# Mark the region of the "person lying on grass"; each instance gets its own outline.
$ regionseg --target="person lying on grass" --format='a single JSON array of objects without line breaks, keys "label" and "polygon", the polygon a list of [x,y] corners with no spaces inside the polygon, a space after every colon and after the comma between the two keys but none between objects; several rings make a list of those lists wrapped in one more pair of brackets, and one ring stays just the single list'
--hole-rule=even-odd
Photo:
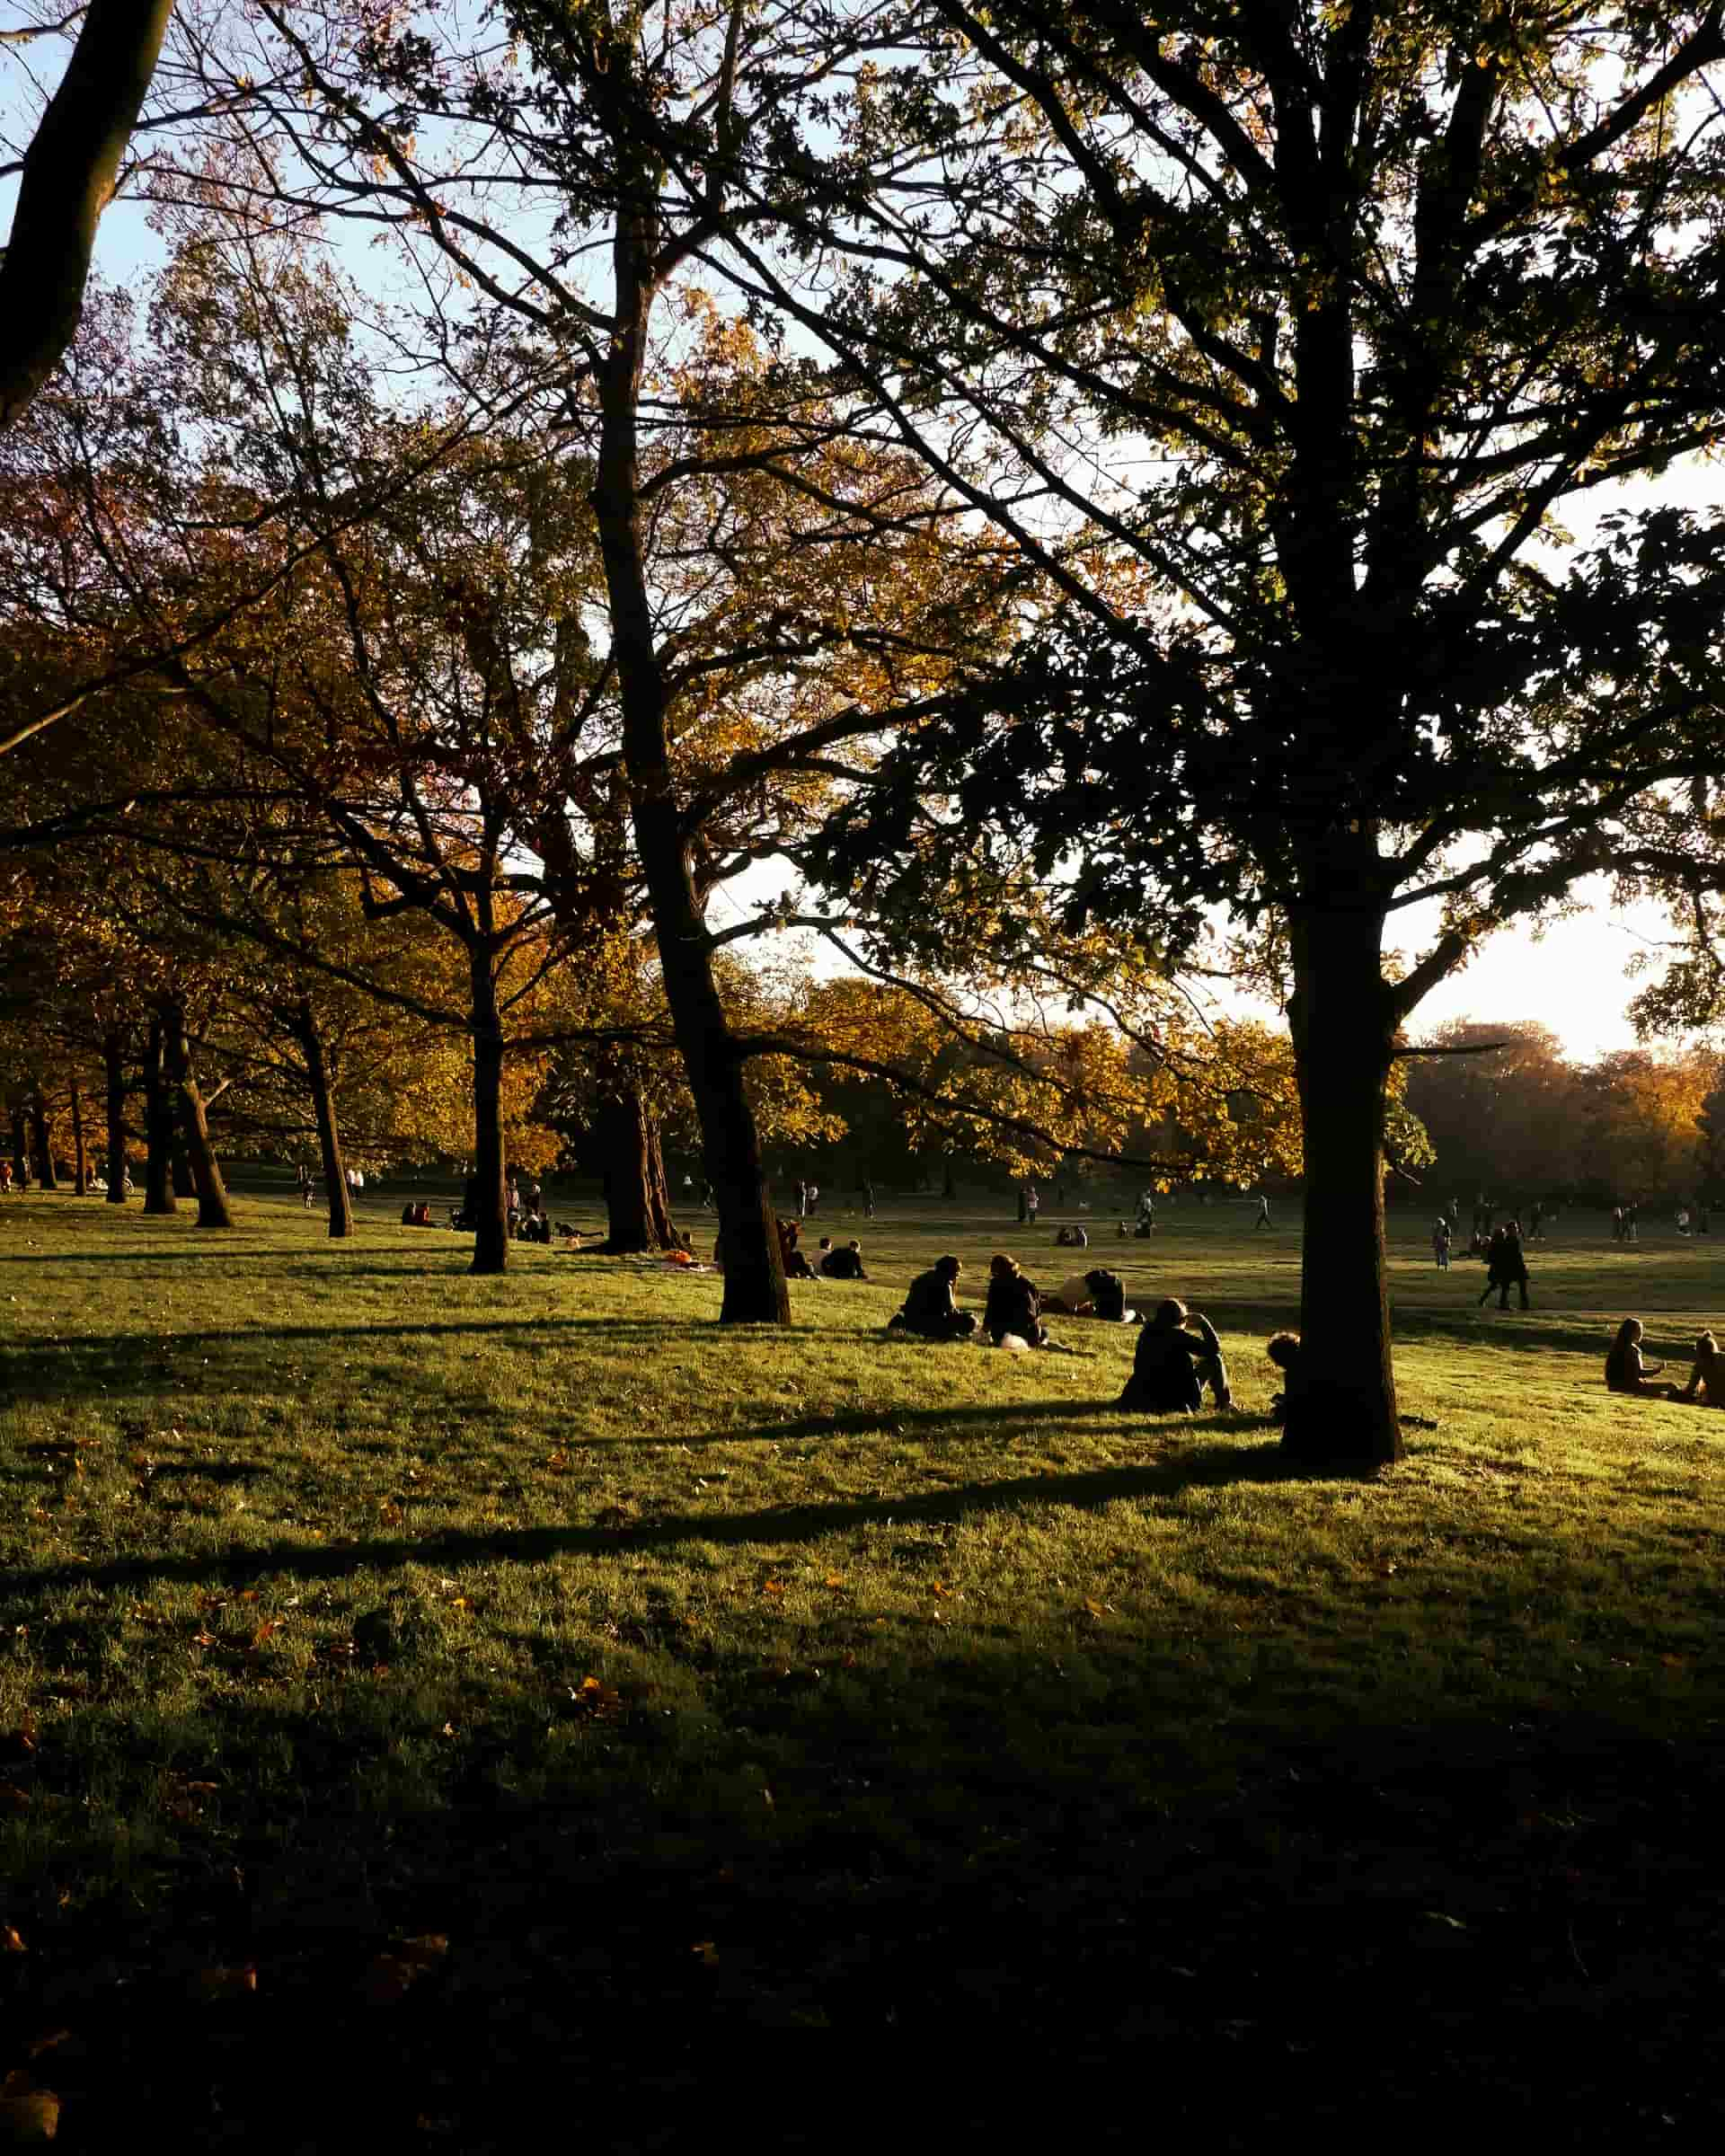
[{"label": "person lying on grass", "polygon": [[1645,1332],[1641,1321],[1632,1317],[1623,1319],[1606,1361],[1606,1383],[1612,1392],[1648,1398],[1675,1400],[1679,1396],[1675,1385],[1652,1383],[1652,1375],[1664,1368],[1663,1364],[1645,1361],[1640,1346]]},{"label": "person lying on grass", "polygon": [[1725,1407],[1725,1359],[1711,1330],[1699,1334],[1694,1345],[1694,1364],[1687,1385],[1679,1396],[1685,1402],[1696,1401],[1712,1407]]},{"label": "person lying on grass", "polygon": [[1119,1275],[1107,1268],[1098,1268],[1066,1280],[1057,1293],[1042,1296],[1044,1309],[1057,1308],[1070,1315],[1092,1315],[1110,1322],[1136,1321],[1136,1313],[1126,1308],[1124,1285]]},{"label": "person lying on grass", "polygon": [[1040,1301],[1038,1290],[1010,1257],[998,1253],[992,1259],[982,1328],[997,1348],[1008,1335],[1022,1339],[1031,1347],[1047,1346],[1048,1335],[1040,1321]]},{"label": "person lying on grass", "polygon": [[1190,1314],[1182,1302],[1171,1298],[1159,1304],[1152,1320],[1139,1333],[1133,1372],[1119,1401],[1120,1408],[1153,1413],[1198,1410],[1201,1407],[1203,1384],[1209,1383],[1217,1408],[1231,1408],[1233,1401],[1220,1341],[1213,1327],[1200,1312],[1190,1313],[1193,1331],[1184,1330]]},{"label": "person lying on grass", "polygon": [[946,1255],[938,1259],[934,1267],[915,1277],[910,1284],[903,1308],[889,1321],[889,1329],[907,1330],[934,1339],[969,1339],[978,1329],[974,1313],[959,1311],[953,1287],[963,1268],[957,1256]]}]

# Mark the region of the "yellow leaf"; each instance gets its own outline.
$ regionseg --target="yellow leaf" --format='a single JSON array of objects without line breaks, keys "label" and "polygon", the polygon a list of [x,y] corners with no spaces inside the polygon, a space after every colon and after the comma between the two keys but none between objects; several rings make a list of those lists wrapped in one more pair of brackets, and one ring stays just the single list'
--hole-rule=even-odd
[{"label": "yellow leaf", "polygon": [[837,1589],[845,1587],[847,1583],[841,1576],[832,1575],[827,1577],[825,1582],[826,1586],[830,1589]]},{"label": "yellow leaf", "polygon": [[762,1582],[760,1591],[764,1595],[767,1595],[782,1596],[785,1591],[784,1582],[776,1578],[769,1578]]},{"label": "yellow leaf", "polygon": [[1095,1599],[1085,1597],[1084,1603],[1084,1610],[1093,1618],[1100,1618],[1106,1614],[1106,1606]]},{"label": "yellow leaf", "polygon": [[11,1925],[0,1926],[0,1951],[11,1953],[22,1953],[28,1950],[21,1934]]}]

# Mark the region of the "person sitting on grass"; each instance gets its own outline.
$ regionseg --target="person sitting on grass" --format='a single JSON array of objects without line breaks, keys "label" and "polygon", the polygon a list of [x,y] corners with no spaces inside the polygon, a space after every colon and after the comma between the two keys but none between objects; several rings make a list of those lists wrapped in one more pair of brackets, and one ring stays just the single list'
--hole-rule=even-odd
[{"label": "person sitting on grass", "polygon": [[[847,1245],[833,1248],[827,1246],[819,1264],[819,1271],[823,1277],[835,1279],[866,1280],[867,1277],[861,1256],[860,1242],[854,1238]],[[829,1239],[822,1238],[823,1246],[827,1246]]]},{"label": "person sitting on grass", "polygon": [[1663,1364],[1647,1362],[1640,1347],[1645,1332],[1641,1321],[1632,1317],[1623,1319],[1606,1361],[1606,1382],[1611,1392],[1647,1398],[1673,1400],[1678,1397],[1676,1386],[1651,1383],[1653,1375],[1663,1369]]},{"label": "person sitting on grass", "polygon": [[1197,1412],[1201,1407],[1203,1384],[1209,1383],[1217,1408],[1231,1408],[1233,1401],[1220,1342],[1213,1327],[1201,1313],[1190,1313],[1193,1331],[1184,1330],[1190,1314],[1182,1302],[1171,1298],[1160,1303],[1152,1320],[1139,1333],[1133,1372],[1119,1401],[1120,1408],[1157,1414],[1180,1411]]},{"label": "person sitting on grass", "polygon": [[889,1329],[907,1330],[934,1340],[969,1339],[977,1330],[975,1314],[959,1310],[953,1287],[963,1268],[957,1256],[946,1255],[938,1259],[934,1267],[913,1278],[903,1307],[889,1321]]},{"label": "person sitting on grass", "polygon": [[782,1254],[783,1268],[787,1278],[809,1279],[816,1277],[807,1258],[799,1247],[800,1228],[797,1222],[782,1220],[777,1223]]},{"label": "person sitting on grass", "polygon": [[1299,1335],[1285,1331],[1273,1335],[1266,1345],[1266,1355],[1283,1374],[1284,1389],[1272,1396],[1269,1411],[1278,1422],[1286,1422],[1290,1401],[1299,1392],[1303,1381],[1303,1348]]},{"label": "person sitting on grass", "polygon": [[1043,1308],[1057,1308],[1067,1314],[1093,1316],[1109,1322],[1127,1322],[1124,1285],[1119,1275],[1106,1268],[1097,1268],[1066,1281],[1056,1294],[1043,1296]]},{"label": "person sitting on grass", "polygon": [[1700,1400],[1703,1404],[1713,1407],[1725,1407],[1725,1359],[1712,1333],[1709,1330],[1697,1337],[1694,1346],[1694,1365],[1687,1385],[1678,1397],[1686,1402]]},{"label": "person sitting on grass", "polygon": [[1055,1239],[1056,1247],[1087,1248],[1088,1242],[1087,1231],[1081,1225],[1067,1224],[1058,1228]]},{"label": "person sitting on grass", "polygon": [[1034,1285],[1009,1256],[996,1254],[990,1262],[990,1282],[985,1305],[983,1329],[997,1348],[1007,1336],[1015,1336],[1032,1347],[1046,1346],[1048,1336],[1040,1321],[1040,1298]]}]

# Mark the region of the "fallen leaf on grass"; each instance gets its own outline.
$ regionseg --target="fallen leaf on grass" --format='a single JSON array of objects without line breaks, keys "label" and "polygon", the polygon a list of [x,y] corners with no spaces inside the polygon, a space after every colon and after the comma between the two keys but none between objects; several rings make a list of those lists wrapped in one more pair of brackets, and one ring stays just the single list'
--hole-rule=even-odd
[{"label": "fallen leaf on grass", "polygon": [[836,1575],[831,1575],[827,1577],[824,1584],[828,1589],[841,1589],[846,1586],[847,1583],[843,1577]]},{"label": "fallen leaf on grass", "polygon": [[760,1593],[767,1595],[783,1596],[786,1590],[784,1582],[775,1577],[770,1577],[762,1581],[759,1589]]},{"label": "fallen leaf on grass", "polygon": [[570,1687],[569,1697],[577,1708],[596,1716],[611,1715],[620,1710],[623,1704],[619,1692],[595,1676],[589,1675],[583,1679],[579,1687]]},{"label": "fallen leaf on grass", "polygon": [[394,1500],[381,1500],[378,1510],[380,1523],[386,1525],[400,1525],[404,1518],[404,1514],[401,1506]]},{"label": "fallen leaf on grass", "polygon": [[255,1993],[257,1990],[257,1975],[255,1964],[210,1966],[198,1971],[190,1982],[190,1990],[194,1998],[206,2002],[215,2002]]},{"label": "fallen leaf on grass", "polygon": [[1083,1611],[1093,1619],[1100,1619],[1113,1613],[1113,1606],[1090,1597],[1085,1597],[1083,1603]]},{"label": "fallen leaf on grass", "polygon": [[13,2145],[31,2145],[52,2141],[57,2135],[61,2099],[51,2090],[39,2088],[20,2070],[10,2072],[0,2085],[0,2140]]},{"label": "fallen leaf on grass", "polygon": [[28,1950],[22,1936],[15,1928],[8,1924],[0,1927],[0,1951],[22,1955]]}]

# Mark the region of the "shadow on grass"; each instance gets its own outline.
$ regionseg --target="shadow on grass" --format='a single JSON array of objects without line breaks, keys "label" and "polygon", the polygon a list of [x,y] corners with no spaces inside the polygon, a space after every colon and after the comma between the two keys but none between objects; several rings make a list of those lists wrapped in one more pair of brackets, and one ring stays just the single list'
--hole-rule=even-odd
[{"label": "shadow on grass", "polygon": [[[1289,1464],[1273,1444],[1190,1445],[1144,1466],[1023,1475],[911,1495],[772,1507],[751,1512],[649,1515],[621,1527],[553,1526],[371,1539],[327,1546],[279,1541],[222,1554],[140,1557],[102,1565],[68,1565],[9,1572],[0,1607],[23,1609],[37,1595],[69,1585],[96,1590],[163,1581],[237,1581],[285,1572],[304,1582],[348,1577],[358,1570],[482,1562],[532,1565],[569,1556],[609,1557],[703,1542],[727,1545],[818,1541],[828,1534],[879,1524],[949,1524],[978,1515],[1048,1505],[1092,1511],[1122,1500],[1172,1497],[1187,1489],[1312,1479],[1310,1471]],[[1071,1403],[1047,1412],[1071,1413]]]}]

